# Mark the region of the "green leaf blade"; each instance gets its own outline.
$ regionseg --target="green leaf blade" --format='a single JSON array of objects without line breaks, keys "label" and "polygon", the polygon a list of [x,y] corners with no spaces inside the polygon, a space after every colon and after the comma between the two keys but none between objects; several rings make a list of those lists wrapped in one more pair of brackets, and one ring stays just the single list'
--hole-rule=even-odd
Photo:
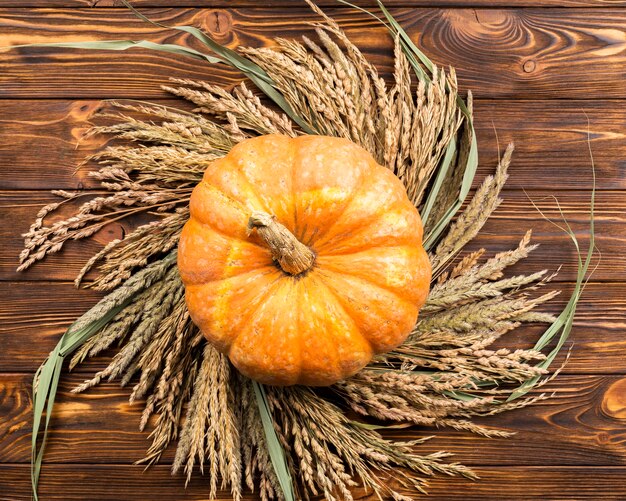
[{"label": "green leaf blade", "polygon": [[293,481],[287,463],[284,450],[279,440],[275,430],[264,387],[255,381],[252,381],[253,388],[261,418],[266,440],[269,455],[285,499],[285,501],[296,501],[293,486]]}]

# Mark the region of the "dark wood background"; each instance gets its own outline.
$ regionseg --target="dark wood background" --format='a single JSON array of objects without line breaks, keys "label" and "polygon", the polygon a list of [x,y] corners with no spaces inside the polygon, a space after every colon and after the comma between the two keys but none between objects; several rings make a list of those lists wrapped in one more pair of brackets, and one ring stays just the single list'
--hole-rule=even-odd
[{"label": "dark wood background", "polygon": [[[512,440],[487,439],[442,429],[423,451],[447,450],[481,474],[481,482],[437,477],[430,488],[432,500],[626,499],[626,92],[626,0],[387,0],[393,12],[420,47],[439,64],[456,66],[462,89],[474,90],[482,176],[492,171],[499,151],[512,139],[518,146],[502,206],[473,245],[494,252],[514,246],[529,227],[541,248],[516,271],[562,268],[552,287],[570,291],[575,274],[575,253],[565,234],[541,218],[528,199],[534,200],[549,217],[559,217],[552,195],[557,197],[582,241],[586,243],[591,164],[587,141],[588,128],[598,176],[597,241],[603,257],[581,301],[574,331],[571,358],[562,375],[545,389],[556,394],[549,402],[482,421],[486,424],[518,432]],[[0,500],[30,500],[29,470],[32,375],[69,323],[96,301],[96,293],[72,288],[70,281],[91,252],[125,230],[117,223],[100,232],[93,241],[74,244],[23,274],[14,272],[24,233],[40,206],[50,200],[49,189],[93,188],[83,169],[72,175],[78,161],[104,144],[102,137],[75,144],[104,98],[132,98],[159,101],[171,99],[158,87],[170,76],[194,77],[226,85],[237,81],[240,76],[224,68],[140,50],[116,53],[28,48],[0,54]],[[147,434],[137,431],[141,408],[127,404],[128,390],[109,383],[78,397],[68,393],[71,387],[107,362],[102,357],[63,377],[41,480],[41,500],[207,500],[207,480],[197,474],[185,491],[182,477],[170,477],[171,450],[161,465],[147,471],[133,464],[148,447]],[[183,35],[147,26],[110,0],[93,7],[90,0],[0,0],[0,46],[46,41],[112,39],[181,40]],[[135,0],[151,18],[171,24],[195,24],[230,46],[269,44],[273,36],[294,37],[311,30],[306,23],[314,18],[300,0]],[[330,12],[383,71],[389,71],[391,46],[383,30],[365,16],[325,0]],[[529,346],[540,332],[534,327],[508,337],[512,345]],[[565,304],[565,293],[547,308],[556,312]],[[360,5],[373,7],[373,0],[359,0]]]}]

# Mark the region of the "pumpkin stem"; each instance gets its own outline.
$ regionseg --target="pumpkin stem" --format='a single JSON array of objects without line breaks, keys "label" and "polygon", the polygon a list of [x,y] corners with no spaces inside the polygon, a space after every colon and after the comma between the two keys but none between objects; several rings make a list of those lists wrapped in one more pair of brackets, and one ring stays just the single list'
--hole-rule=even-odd
[{"label": "pumpkin stem", "polygon": [[278,262],[283,271],[292,275],[298,275],[308,270],[313,266],[315,259],[315,254],[310,248],[303,244],[283,225],[277,221],[275,217],[263,212],[253,212],[248,221],[248,234],[255,228],[271,251],[273,259]]}]

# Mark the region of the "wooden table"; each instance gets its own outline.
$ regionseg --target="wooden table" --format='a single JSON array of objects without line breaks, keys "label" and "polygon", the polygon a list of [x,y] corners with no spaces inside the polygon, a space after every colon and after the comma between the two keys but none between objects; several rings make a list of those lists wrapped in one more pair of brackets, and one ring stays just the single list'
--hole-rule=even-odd
[{"label": "wooden table", "polygon": [[[545,389],[558,392],[549,402],[482,421],[486,424],[518,432],[512,440],[489,439],[442,430],[422,450],[449,450],[483,477],[479,482],[437,477],[431,482],[431,500],[626,499],[626,102],[626,0],[388,0],[394,14],[424,51],[440,64],[456,66],[462,89],[473,89],[481,160],[479,179],[493,170],[498,151],[514,139],[517,149],[503,203],[472,248],[484,247],[492,253],[514,246],[529,227],[542,247],[513,271],[563,268],[550,286],[565,291],[546,309],[556,312],[563,307],[575,275],[575,253],[565,234],[541,218],[528,199],[534,200],[549,217],[559,217],[552,195],[556,196],[582,241],[586,243],[591,164],[587,141],[588,130],[598,177],[597,242],[603,256],[579,306],[570,361],[561,375]],[[94,292],[74,289],[70,282],[89,254],[128,229],[117,223],[100,232],[92,241],[76,243],[22,275],[14,272],[24,233],[40,206],[50,200],[49,189],[94,188],[83,169],[72,175],[78,161],[104,144],[105,138],[94,138],[74,146],[104,98],[134,98],[161,102],[173,99],[158,88],[170,76],[198,78],[226,85],[240,78],[228,69],[141,50],[123,53],[93,52],[30,48],[1,54],[0,89],[0,290],[0,500],[30,500],[29,470],[32,375],[68,324],[98,299]],[[207,480],[197,474],[185,491],[182,477],[170,477],[171,450],[159,466],[146,471],[132,463],[144,455],[148,435],[137,430],[141,407],[127,404],[129,390],[107,383],[79,397],[69,393],[70,388],[106,363],[103,357],[63,377],[41,480],[41,499],[86,500],[207,500]],[[181,40],[183,35],[146,25],[109,0],[89,9],[91,0],[0,0],[0,45],[80,39],[124,39]],[[136,0],[151,18],[171,24],[195,24],[230,46],[268,44],[272,36],[295,37],[312,29],[305,22],[315,19],[300,0]],[[390,43],[383,30],[366,16],[336,5],[329,11],[385,73],[390,69]],[[509,337],[511,345],[530,346],[540,331],[533,327]],[[358,3],[372,7],[374,0],[362,0]],[[414,436],[430,432],[419,428]]]}]

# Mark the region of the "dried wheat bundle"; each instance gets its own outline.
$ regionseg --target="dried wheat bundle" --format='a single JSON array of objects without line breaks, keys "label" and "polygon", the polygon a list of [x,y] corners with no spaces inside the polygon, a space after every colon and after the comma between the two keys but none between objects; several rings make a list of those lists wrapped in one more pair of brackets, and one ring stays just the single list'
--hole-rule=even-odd
[{"label": "dried wheat bundle", "polygon": [[[155,463],[173,439],[178,441],[172,472],[183,471],[189,480],[196,465],[209,476],[210,497],[226,487],[238,501],[247,487],[264,499],[307,499],[320,495],[329,500],[351,500],[353,487],[361,486],[382,499],[407,500],[426,489],[428,476],[439,473],[477,478],[467,467],[446,460],[448,453],[420,454],[420,446],[428,436],[407,443],[386,439],[381,430],[404,426],[448,427],[489,436],[508,436],[506,432],[476,425],[471,419],[521,407],[545,398],[542,394],[524,398],[527,391],[540,386],[550,377],[547,368],[566,339],[592,252],[580,264],[577,288],[565,311],[557,318],[535,309],[557,293],[540,291],[551,277],[546,270],[508,277],[504,272],[535,249],[529,233],[512,249],[486,258],[484,249],[457,259],[459,253],[477,234],[499,204],[513,149],[508,147],[493,175],[485,179],[462,211],[458,211],[470,188],[477,162],[470,96],[460,99],[454,71],[436,68],[414,45],[389,13],[380,5],[395,41],[393,83],[388,85],[336,23],[313,5],[321,20],[316,26],[317,39],[278,40],[273,48],[242,48],[236,53],[220,47],[194,28],[183,27],[248,76],[266,95],[261,98],[246,81],[229,90],[201,81],[173,79],[163,88],[197,106],[192,112],[142,103],[113,103],[105,116],[114,123],[93,128],[88,134],[108,134],[120,140],[89,159],[99,165],[91,174],[106,192],[81,204],[70,218],[48,222],[48,216],[65,203],[76,203],[84,194],[55,191],[64,200],[42,208],[26,236],[20,270],[61,249],[66,242],[91,236],[108,223],[137,214],[149,214],[152,220],[109,244],[88,261],[76,279],[77,286],[92,268],[98,271],[95,279],[85,285],[111,293],[71,327],[36,377],[35,433],[47,401],[49,414],[63,358],[73,353],[70,368],[114,345],[118,350],[108,366],[74,390],[81,393],[104,380],[116,380],[131,387],[130,401],[146,406],[139,427],[152,426],[152,444],[142,462]],[[415,328],[403,346],[377,358],[355,376],[323,390],[306,387],[264,387],[238,374],[226,357],[209,345],[190,319],[175,258],[178,239],[189,214],[188,199],[208,163],[227,154],[233,146],[250,137],[274,133],[292,136],[308,133],[344,137],[362,146],[399,178],[425,221],[426,241],[434,273],[430,295]],[[528,322],[549,324],[534,349],[491,348],[502,335]],[[35,493],[43,449],[33,446]],[[118,50],[138,45],[155,48],[148,42],[119,42]],[[542,350],[555,337],[560,341],[548,355]],[[115,48],[108,42],[86,48]],[[167,51],[185,51],[184,47],[168,46]],[[212,57],[184,54],[214,62]]]}]

